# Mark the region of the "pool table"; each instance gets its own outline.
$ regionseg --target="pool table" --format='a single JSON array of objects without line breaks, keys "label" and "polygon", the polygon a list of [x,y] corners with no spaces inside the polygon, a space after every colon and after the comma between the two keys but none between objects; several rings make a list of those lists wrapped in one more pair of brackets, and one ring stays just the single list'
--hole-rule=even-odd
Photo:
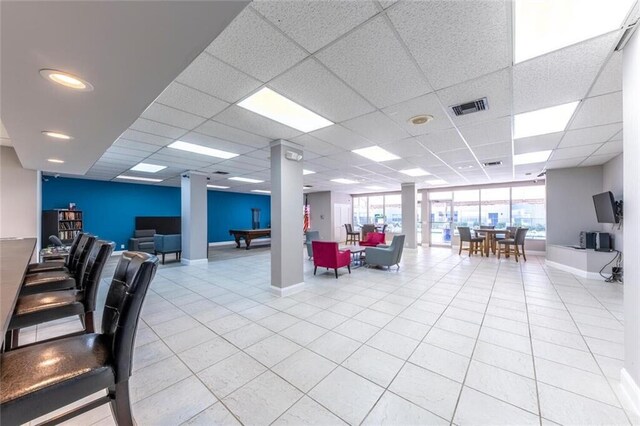
[{"label": "pool table", "polygon": [[241,248],[241,239],[245,239],[246,250],[249,250],[252,239],[270,237],[271,231],[270,227],[264,229],[259,229],[229,230],[229,232],[234,238],[237,245],[237,248]]}]

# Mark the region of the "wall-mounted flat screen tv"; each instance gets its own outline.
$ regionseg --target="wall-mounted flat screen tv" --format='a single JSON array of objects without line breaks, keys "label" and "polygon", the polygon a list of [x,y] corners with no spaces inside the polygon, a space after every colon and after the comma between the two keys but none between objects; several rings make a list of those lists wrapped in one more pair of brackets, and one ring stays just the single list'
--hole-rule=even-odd
[{"label": "wall-mounted flat screen tv", "polygon": [[597,219],[599,223],[619,223],[619,219],[617,215],[617,208],[615,200],[612,192],[609,191],[599,194],[593,196],[594,203]]}]

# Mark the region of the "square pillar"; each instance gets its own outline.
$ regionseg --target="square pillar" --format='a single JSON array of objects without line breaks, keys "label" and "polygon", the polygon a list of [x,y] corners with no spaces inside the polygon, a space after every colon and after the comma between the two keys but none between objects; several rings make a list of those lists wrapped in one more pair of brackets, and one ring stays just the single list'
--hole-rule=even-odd
[{"label": "square pillar", "polygon": [[303,266],[303,179],[302,146],[285,140],[276,140],[271,143],[271,266],[271,290],[282,297],[302,290],[304,286]]},{"label": "square pillar", "polygon": [[401,183],[401,198],[402,230],[405,235],[405,247],[415,249],[417,246],[417,225],[416,202],[417,195],[415,183]]},{"label": "square pillar", "polygon": [[187,265],[197,263],[206,263],[208,259],[207,222],[207,176],[195,173],[186,173],[181,178],[181,222],[182,244],[182,253],[181,262]]}]

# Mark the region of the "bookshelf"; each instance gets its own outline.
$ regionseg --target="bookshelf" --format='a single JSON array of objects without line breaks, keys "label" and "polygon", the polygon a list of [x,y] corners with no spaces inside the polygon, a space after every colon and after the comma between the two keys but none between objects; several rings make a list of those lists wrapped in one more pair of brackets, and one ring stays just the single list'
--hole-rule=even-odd
[{"label": "bookshelf", "polygon": [[56,235],[66,244],[70,243],[79,232],[83,231],[83,215],[82,211],[76,210],[57,209],[55,210],[47,210],[43,211],[42,224],[42,244],[44,248],[49,245],[48,239],[50,235]]}]

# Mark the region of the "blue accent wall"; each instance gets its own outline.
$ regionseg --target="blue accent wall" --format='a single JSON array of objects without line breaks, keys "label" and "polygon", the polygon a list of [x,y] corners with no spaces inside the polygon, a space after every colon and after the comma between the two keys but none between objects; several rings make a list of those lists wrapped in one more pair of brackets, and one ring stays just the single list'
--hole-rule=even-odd
[{"label": "blue accent wall", "polygon": [[[93,180],[49,177],[47,181],[42,182],[42,210],[67,208],[70,202],[76,203],[77,209],[83,211],[85,230],[102,238],[115,241],[117,251],[123,243],[127,249],[129,239],[133,234],[136,216],[181,216],[181,188]],[[261,226],[270,225],[270,196],[214,191],[208,190],[208,242],[231,241],[232,239],[227,230],[234,228],[251,228],[251,208],[261,208]]]}]

